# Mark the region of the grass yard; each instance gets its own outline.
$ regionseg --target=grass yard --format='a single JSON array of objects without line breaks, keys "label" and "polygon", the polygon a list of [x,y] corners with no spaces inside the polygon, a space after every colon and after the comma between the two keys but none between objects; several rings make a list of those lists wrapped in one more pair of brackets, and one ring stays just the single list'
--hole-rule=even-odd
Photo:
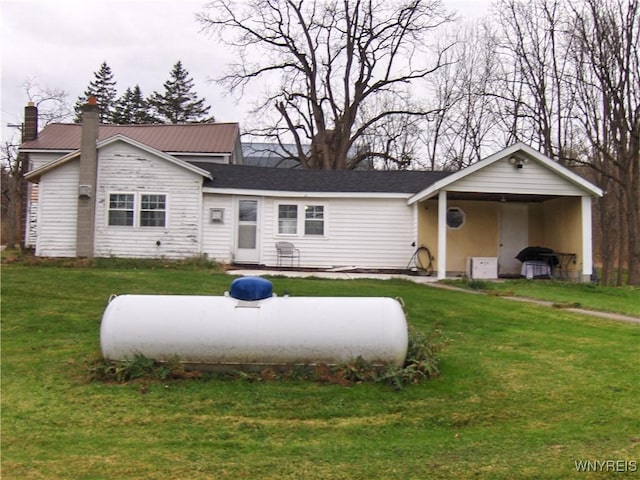
[{"label": "grass yard", "polygon": [[640,287],[636,286],[613,287],[603,286],[587,283],[576,283],[546,280],[528,280],[522,279],[496,282],[479,280],[446,280],[448,284],[464,288],[484,291],[488,294],[521,296],[554,302],[560,306],[568,306],[609,312],[640,317]]},{"label": "grass yard", "polygon": [[[289,380],[284,382],[209,379],[119,384],[106,384],[87,381],[87,365],[99,352],[99,322],[110,293],[223,294],[232,278],[208,270],[32,267],[16,264],[2,267],[2,477],[6,479],[351,479],[568,479],[637,478],[640,465],[640,327],[502,299],[432,288],[401,281],[292,279],[272,278],[276,294],[321,296],[402,296],[410,325],[447,343],[440,353],[441,377],[397,391],[381,384],[359,384],[349,387]],[[577,472],[576,462],[592,462],[592,472]]]}]

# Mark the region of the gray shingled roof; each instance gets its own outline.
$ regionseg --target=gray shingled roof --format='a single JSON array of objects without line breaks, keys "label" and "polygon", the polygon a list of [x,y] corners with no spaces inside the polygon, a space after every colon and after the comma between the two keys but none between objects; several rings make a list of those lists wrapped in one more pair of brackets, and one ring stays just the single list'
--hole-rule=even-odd
[{"label": "gray shingled roof", "polygon": [[204,187],[217,188],[299,192],[340,192],[363,193],[402,193],[415,194],[454,172],[428,171],[331,171],[290,169],[191,162],[193,164],[211,173],[214,179],[205,181]]}]

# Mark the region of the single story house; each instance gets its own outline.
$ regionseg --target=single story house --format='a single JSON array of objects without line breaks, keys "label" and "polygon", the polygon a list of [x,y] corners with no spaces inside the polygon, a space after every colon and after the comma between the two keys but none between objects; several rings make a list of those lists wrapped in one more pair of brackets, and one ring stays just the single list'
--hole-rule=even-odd
[{"label": "single story house", "polygon": [[599,188],[525,144],[515,144],[461,171],[316,171],[260,167],[243,165],[238,124],[110,126],[98,124],[96,105],[86,105],[82,125],[51,124],[20,147],[30,158],[31,168],[26,178],[32,183],[28,240],[38,256],[58,257],[93,256],[183,258],[204,255],[223,263],[275,265],[281,262],[275,244],[285,240],[298,248],[300,267],[313,268],[350,267],[372,269],[406,269],[419,246],[428,246],[438,278],[466,272],[471,258],[495,259],[499,275],[520,274],[522,264],[514,257],[526,246],[538,245],[571,254],[567,272],[575,280],[587,280],[592,272],[592,240],[591,207],[593,198],[603,194]]}]

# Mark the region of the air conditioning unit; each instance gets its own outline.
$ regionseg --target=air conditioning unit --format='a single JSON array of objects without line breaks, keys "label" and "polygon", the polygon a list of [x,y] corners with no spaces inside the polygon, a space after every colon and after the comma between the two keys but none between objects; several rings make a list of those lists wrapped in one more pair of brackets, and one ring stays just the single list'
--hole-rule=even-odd
[{"label": "air conditioning unit", "polygon": [[498,279],[498,261],[497,257],[467,257],[467,277],[474,279]]}]

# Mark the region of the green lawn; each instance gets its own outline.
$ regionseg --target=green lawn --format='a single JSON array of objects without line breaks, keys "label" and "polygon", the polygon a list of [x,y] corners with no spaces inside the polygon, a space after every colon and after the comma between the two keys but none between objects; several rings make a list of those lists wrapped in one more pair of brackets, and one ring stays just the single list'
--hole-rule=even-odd
[{"label": "green lawn", "polygon": [[[338,281],[272,278],[277,294],[328,296],[358,295],[403,297],[410,325],[447,343],[441,353],[441,377],[397,391],[381,384],[359,384],[349,387],[294,381],[192,380],[120,384],[105,384],[87,381],[87,365],[99,351],[99,324],[107,299],[113,293],[223,294],[232,278],[206,270],[29,267],[9,264],[2,269],[2,473],[3,479],[384,479],[517,478],[544,479],[635,478],[634,466],[640,461],[640,326],[581,316],[560,310],[508,301],[497,296],[481,296],[426,287],[403,281]],[[615,470],[625,466],[627,473],[610,472],[576,472],[575,461],[616,461]]]},{"label": "green lawn", "polygon": [[461,280],[448,280],[444,282],[459,287],[485,291],[491,294],[521,296],[554,302],[559,306],[570,306],[640,317],[640,287],[636,286],[612,287],[602,286],[589,283],[577,283],[543,280],[526,280],[510,280],[497,282],[487,281]]}]

